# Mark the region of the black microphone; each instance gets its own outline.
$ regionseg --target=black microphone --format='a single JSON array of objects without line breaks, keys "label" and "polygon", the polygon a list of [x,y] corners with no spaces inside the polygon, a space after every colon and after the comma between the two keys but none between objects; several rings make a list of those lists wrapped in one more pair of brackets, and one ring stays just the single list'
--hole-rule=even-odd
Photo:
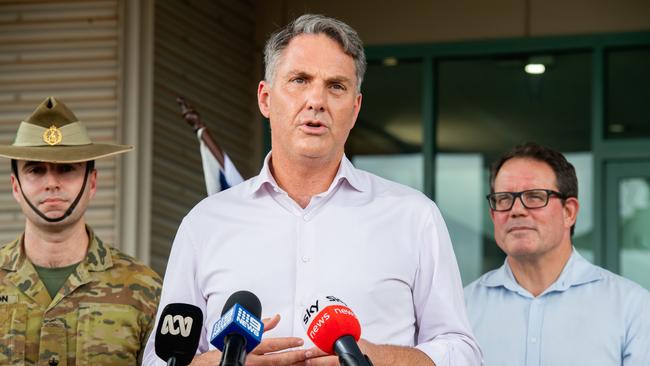
[{"label": "black microphone", "polygon": [[339,357],[339,363],[343,366],[374,366],[368,356],[362,353],[354,337],[349,335],[345,335],[337,339],[334,344],[334,351]]},{"label": "black microphone", "polygon": [[167,362],[167,365],[176,366],[185,366],[190,364],[196,353],[203,324],[203,315],[201,310],[197,307],[193,305],[181,303],[174,303],[166,305],[160,316],[158,325],[155,336],[155,351],[158,357]]},{"label": "black microphone", "polygon": [[248,291],[238,291],[231,295],[226,302],[223,308],[221,318],[214,324],[210,343],[218,349],[222,351],[222,356],[220,366],[244,366],[247,353],[251,352],[261,341],[263,330],[263,324],[260,319],[262,310],[261,303],[257,296]]}]

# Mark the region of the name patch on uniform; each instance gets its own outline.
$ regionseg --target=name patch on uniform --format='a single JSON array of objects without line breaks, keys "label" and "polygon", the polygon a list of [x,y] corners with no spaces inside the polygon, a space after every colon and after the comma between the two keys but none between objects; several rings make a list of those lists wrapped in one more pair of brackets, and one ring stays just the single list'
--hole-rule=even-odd
[{"label": "name patch on uniform", "polygon": [[0,304],[13,304],[18,302],[18,295],[12,294],[1,294],[0,292]]}]

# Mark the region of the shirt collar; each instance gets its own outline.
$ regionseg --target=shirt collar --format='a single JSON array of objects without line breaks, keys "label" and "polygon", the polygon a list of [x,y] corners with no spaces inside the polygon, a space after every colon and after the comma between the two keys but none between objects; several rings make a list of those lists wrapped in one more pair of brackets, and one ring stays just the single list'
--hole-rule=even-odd
[{"label": "shirt collar", "polygon": [[[597,266],[593,265],[583,258],[575,248],[573,248],[571,256],[557,280],[539,296],[556,291],[562,292],[573,286],[577,286],[602,279],[603,275]],[[506,259],[503,265],[498,269],[490,273],[481,280],[481,284],[488,287],[497,287],[501,286],[511,291],[519,293],[526,296],[531,296],[529,292],[522,288],[517,282]]]},{"label": "shirt collar", "polygon": [[[363,178],[345,155],[344,155],[339,165],[338,171],[326,193],[327,194],[342,181],[346,181],[352,188],[360,192],[368,191],[369,187],[369,183]],[[262,187],[269,186],[273,189],[280,191],[282,190],[277,183],[270,170],[271,151],[269,152],[264,159],[264,163],[259,175],[251,179],[250,191],[249,192],[251,196],[259,192]]]},{"label": "shirt collar", "polygon": [[[102,271],[112,267],[112,259],[108,247],[97,237],[89,226],[85,226],[89,237],[89,246],[84,262],[89,271]],[[25,265],[27,260],[22,243],[24,235],[23,234],[12,242],[4,246],[0,251],[0,268],[11,271],[17,271]]]},{"label": "shirt collar", "polygon": [[113,266],[112,257],[108,248],[101,239],[96,236],[90,227],[86,226],[89,236],[89,248],[85,259],[85,263],[89,271],[103,271]]}]

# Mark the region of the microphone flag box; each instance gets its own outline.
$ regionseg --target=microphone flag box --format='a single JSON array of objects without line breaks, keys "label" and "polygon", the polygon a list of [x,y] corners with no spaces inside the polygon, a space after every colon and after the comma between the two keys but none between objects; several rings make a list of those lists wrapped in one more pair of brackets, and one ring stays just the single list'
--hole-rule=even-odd
[{"label": "microphone flag box", "polygon": [[246,338],[246,352],[250,353],[261,341],[263,330],[263,323],[238,303],[237,303],[214,324],[211,336],[211,344],[221,351],[223,351],[225,337],[234,333],[242,336]]}]

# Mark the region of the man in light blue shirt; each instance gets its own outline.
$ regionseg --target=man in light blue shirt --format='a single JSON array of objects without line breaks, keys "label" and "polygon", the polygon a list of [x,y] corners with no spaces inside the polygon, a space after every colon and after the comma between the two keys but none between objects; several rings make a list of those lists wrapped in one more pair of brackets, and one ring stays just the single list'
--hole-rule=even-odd
[{"label": "man in light blue shirt", "polygon": [[641,286],[586,261],[572,246],[571,237],[579,209],[577,179],[573,166],[559,152],[531,143],[516,147],[501,158],[491,169],[491,193],[488,198],[496,243],[507,255],[504,265],[498,269],[485,274],[465,289],[469,318],[483,351],[486,366],[512,366],[604,365],[650,366],[650,293]]}]

